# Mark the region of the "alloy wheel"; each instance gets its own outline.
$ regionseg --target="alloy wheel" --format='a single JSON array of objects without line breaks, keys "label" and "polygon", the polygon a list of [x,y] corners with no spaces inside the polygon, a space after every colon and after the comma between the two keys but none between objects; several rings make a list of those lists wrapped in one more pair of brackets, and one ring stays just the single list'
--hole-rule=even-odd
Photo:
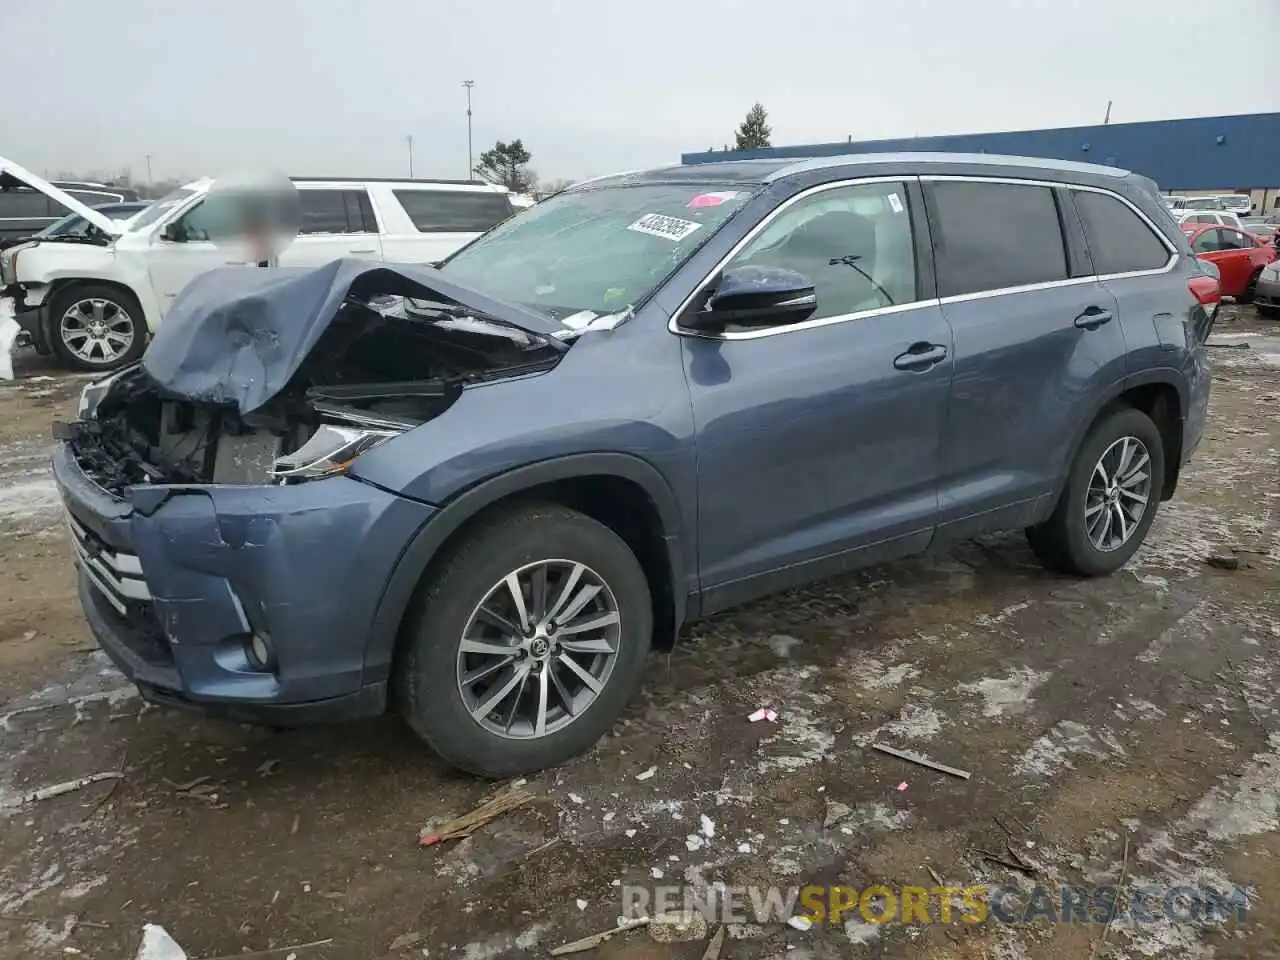
[{"label": "alloy wheel", "polygon": [[584,564],[562,559],[551,559],[529,564],[511,572],[493,585],[473,610],[460,637],[457,659],[457,687],[468,714],[486,731],[506,738],[535,739],[557,732],[578,719],[606,687],[616,663],[621,636],[620,616],[616,598],[602,577]]},{"label": "alloy wheel", "polygon": [[78,300],[65,311],[60,321],[59,331],[62,342],[72,354],[88,364],[103,365],[113,363],[128,352],[133,343],[135,332],[135,324],[127,310],[114,301],[98,298]]},{"label": "alloy wheel", "polygon": [[1110,552],[1124,545],[1133,535],[1147,510],[1152,490],[1151,461],[1149,451],[1140,439],[1125,435],[1108,446],[1094,468],[1086,495],[1085,522],[1090,541],[1098,551]]}]

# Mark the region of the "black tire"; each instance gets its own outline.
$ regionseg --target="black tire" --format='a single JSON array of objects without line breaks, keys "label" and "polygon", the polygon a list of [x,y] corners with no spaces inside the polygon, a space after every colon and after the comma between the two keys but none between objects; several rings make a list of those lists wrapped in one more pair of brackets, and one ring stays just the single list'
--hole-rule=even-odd
[{"label": "black tire", "polygon": [[[106,373],[137,361],[146,349],[148,329],[140,304],[132,294],[120,288],[105,284],[77,283],[60,290],[52,299],[48,307],[47,330],[49,344],[54,354],[67,366],[75,370]],[[106,305],[105,318],[112,321],[116,330],[128,329],[131,339],[127,347],[119,355],[96,362],[79,354],[64,338],[63,319],[76,304],[86,301],[102,301]],[[99,357],[102,351],[94,351]]]},{"label": "black tire", "polygon": [[1246,304],[1252,303],[1255,297],[1256,286],[1262,271],[1261,267],[1250,276],[1250,277],[1241,295],[1237,299],[1237,303]]},{"label": "black tire", "polygon": [[[394,667],[392,679],[397,706],[409,725],[446,761],[475,775],[496,778],[532,773],[563,762],[591,747],[612,725],[639,686],[652,637],[653,619],[650,588],[642,568],[627,544],[608,527],[580,513],[554,504],[530,504],[504,511],[481,522],[434,567],[422,589],[410,621],[408,641]],[[459,644],[472,612],[490,589],[512,571],[552,557],[584,564],[604,580],[616,601],[620,634],[612,672],[595,699],[569,725],[533,739],[508,739],[481,726],[466,708],[457,678]]]},{"label": "black tire", "polygon": [[1280,319],[1280,307],[1257,305],[1255,303],[1255,308],[1260,315],[1272,319]]},{"label": "black tire", "polygon": [[[1155,517],[1165,476],[1163,441],[1159,430],[1145,412],[1129,407],[1121,407],[1103,415],[1090,431],[1078,452],[1053,515],[1046,522],[1025,531],[1033,552],[1046,566],[1071,574],[1090,577],[1110,574],[1124,565],[1141,545]],[[1090,539],[1085,517],[1086,499],[1095,468],[1104,453],[1123,437],[1134,437],[1144,444],[1150,457],[1150,487],[1144,511],[1128,540],[1111,550],[1100,550]]]}]

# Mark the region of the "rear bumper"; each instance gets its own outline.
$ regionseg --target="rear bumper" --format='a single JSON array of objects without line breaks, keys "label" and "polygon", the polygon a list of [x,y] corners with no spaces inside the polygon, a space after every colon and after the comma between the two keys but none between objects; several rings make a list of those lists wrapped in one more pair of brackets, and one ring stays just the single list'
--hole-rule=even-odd
[{"label": "rear bumper", "polygon": [[[90,630],[109,657],[149,700],[239,720],[287,725],[374,715],[385,710],[386,676],[365,671],[368,639],[386,586],[405,547],[432,514],[432,508],[344,476],[290,487],[213,486],[134,488],[131,500],[113,498],[83,474],[66,444],[59,444],[54,454],[54,474],[68,514],[79,573],[79,595]],[[266,667],[254,662],[248,647],[253,636],[268,640],[273,657]]]}]

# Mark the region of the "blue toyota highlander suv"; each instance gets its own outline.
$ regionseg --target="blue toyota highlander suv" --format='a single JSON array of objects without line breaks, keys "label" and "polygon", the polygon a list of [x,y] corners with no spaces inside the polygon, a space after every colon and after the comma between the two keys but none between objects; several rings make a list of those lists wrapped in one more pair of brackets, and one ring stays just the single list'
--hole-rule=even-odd
[{"label": "blue toyota highlander suv", "polygon": [[786,587],[992,531],[1020,527],[1043,562],[1072,575],[1107,575],[1133,556],[1203,432],[1210,382],[1205,347],[1219,292],[1161,206],[1154,183],[1114,168],[995,156],[869,154],[812,161],[749,161],[660,169],[585,182],[503,223],[434,268],[343,261],[310,271],[229,268],[201,276],[179,298],[140,363],[86,389],[77,421],[58,425],[54,466],[78,556],[80,597],[93,634],[148,699],[281,726],[399,711],[427,743],[455,765],[490,777],[540,769],[586,749],[609,727],[638,686],[648,650],[672,643],[683,623]]}]

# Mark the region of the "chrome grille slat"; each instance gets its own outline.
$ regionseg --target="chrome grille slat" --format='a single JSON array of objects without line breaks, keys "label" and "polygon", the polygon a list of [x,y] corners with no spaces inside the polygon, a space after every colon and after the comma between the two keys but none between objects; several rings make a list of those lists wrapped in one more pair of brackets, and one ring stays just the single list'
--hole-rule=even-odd
[{"label": "chrome grille slat", "polygon": [[67,512],[67,520],[77,561],[94,585],[122,615],[126,614],[128,602],[150,602],[152,598],[142,572],[140,560],[134,555],[107,549],[94,535],[90,533]]}]

